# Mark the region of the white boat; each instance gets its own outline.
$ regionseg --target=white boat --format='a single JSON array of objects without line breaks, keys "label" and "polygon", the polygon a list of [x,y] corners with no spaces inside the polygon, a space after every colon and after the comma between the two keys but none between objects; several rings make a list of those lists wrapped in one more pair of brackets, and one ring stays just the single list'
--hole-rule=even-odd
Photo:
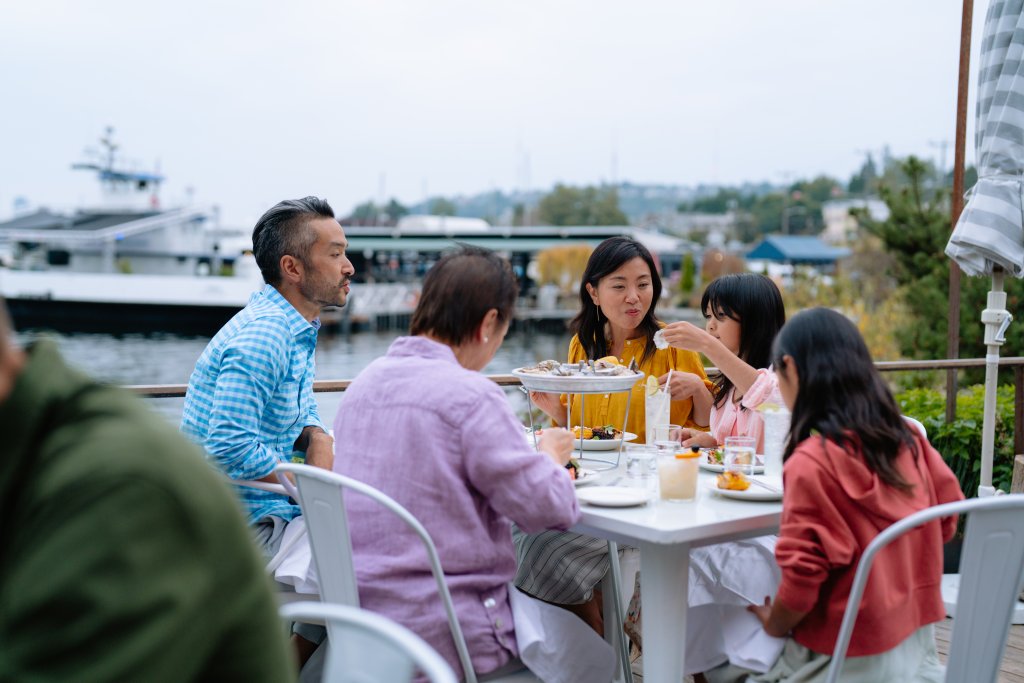
[{"label": "white boat", "polygon": [[105,206],[63,213],[40,209],[0,224],[0,289],[19,329],[46,328],[62,331],[170,331],[182,333],[212,334],[248,301],[250,294],[264,285],[244,232],[221,229],[216,207],[157,208],[156,191],[163,178],[156,174],[117,170],[114,165],[114,145],[108,136],[101,140],[107,151],[105,162],[77,164],[73,167],[95,171],[106,192]]}]

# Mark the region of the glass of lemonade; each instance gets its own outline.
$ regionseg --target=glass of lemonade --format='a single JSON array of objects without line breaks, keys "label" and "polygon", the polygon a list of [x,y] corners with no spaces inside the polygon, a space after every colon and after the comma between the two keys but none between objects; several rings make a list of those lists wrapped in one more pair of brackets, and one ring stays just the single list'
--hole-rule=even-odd
[{"label": "glass of lemonade", "polygon": [[737,472],[749,477],[753,472],[755,462],[756,440],[752,437],[740,436],[725,437],[723,457],[724,466],[725,470]]},{"label": "glass of lemonade", "polygon": [[646,430],[645,439],[647,444],[654,444],[655,440],[654,430],[655,426],[668,424],[670,420],[671,394],[658,389],[657,379],[652,376],[647,381],[645,401],[645,420]]},{"label": "glass of lemonade", "polygon": [[658,470],[660,499],[672,502],[678,502],[694,500],[697,494],[699,451],[678,447],[670,450],[659,448]]}]

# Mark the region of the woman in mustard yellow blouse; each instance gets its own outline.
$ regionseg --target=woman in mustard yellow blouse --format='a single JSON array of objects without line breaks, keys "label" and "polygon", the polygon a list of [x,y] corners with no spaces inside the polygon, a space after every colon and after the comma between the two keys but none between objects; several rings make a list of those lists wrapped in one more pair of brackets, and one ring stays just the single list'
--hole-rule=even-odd
[{"label": "woman in mustard yellow blouse", "polygon": [[[630,237],[612,237],[602,242],[590,256],[580,287],[581,310],[570,326],[575,333],[569,347],[569,362],[613,356],[625,364],[635,359],[641,371],[665,384],[672,369],[670,419],[674,424],[707,429],[712,401],[711,385],[695,352],[675,348],[657,349],[652,338],[661,326],[653,310],[661,294],[662,284],[653,259],[646,247]],[[566,606],[601,632],[601,612],[593,591],[609,568],[606,542],[566,532],[545,532],[529,535],[514,533],[519,563],[515,584],[520,590],[546,601]],[[628,394],[587,395],[584,426],[623,425]],[[645,435],[645,393],[643,381],[634,386],[626,430],[637,434],[641,441]],[[565,426],[567,396],[534,392],[530,399],[559,425]],[[580,396],[572,396],[570,424],[580,424]]]}]

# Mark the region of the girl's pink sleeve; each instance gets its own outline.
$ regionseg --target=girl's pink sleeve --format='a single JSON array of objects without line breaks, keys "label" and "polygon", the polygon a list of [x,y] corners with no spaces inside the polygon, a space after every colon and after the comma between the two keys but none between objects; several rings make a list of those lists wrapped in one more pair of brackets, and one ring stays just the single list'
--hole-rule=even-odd
[{"label": "girl's pink sleeve", "polygon": [[777,377],[772,368],[758,370],[758,377],[744,395],[741,401],[742,406],[749,409],[754,409],[766,402],[773,402],[783,406],[783,399],[779,391]]}]

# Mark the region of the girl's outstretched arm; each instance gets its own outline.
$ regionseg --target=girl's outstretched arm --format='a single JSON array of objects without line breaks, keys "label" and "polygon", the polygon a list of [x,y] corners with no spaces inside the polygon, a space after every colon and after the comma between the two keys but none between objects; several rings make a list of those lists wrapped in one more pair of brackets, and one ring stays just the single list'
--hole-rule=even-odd
[{"label": "girl's outstretched arm", "polygon": [[755,614],[761,622],[767,634],[774,637],[784,637],[806,616],[807,612],[798,612],[787,607],[778,601],[772,602],[767,596],[763,605],[748,605],[747,610]]},{"label": "girl's outstretched arm", "polygon": [[671,346],[700,352],[713,362],[718,369],[731,380],[738,396],[745,394],[758,378],[758,371],[734,354],[717,339],[704,330],[688,322],[678,322],[667,325],[663,330],[664,338]]}]

